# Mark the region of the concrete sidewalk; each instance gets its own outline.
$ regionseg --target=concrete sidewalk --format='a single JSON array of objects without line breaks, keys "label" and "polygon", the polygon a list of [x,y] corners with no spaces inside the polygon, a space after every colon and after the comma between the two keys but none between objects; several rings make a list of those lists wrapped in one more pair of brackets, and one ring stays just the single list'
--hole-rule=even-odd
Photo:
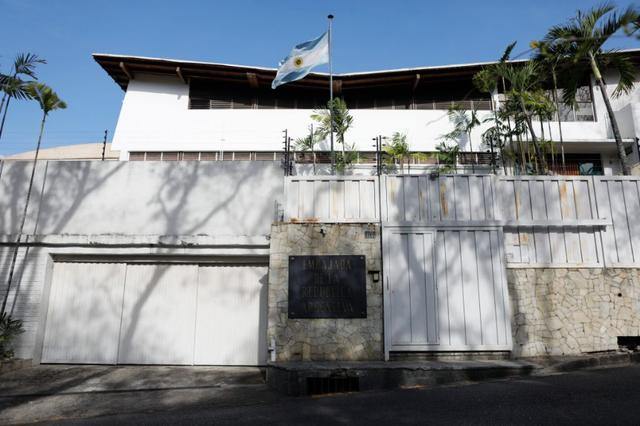
[{"label": "concrete sidewalk", "polygon": [[[267,387],[262,370],[258,368],[229,367],[137,366],[88,366],[42,365],[0,375],[0,424],[16,424],[68,419],[83,419],[103,416],[154,413],[267,405],[285,402],[292,398]],[[294,364],[288,366],[300,373],[329,374],[337,368],[342,371],[372,369],[387,377],[388,382],[377,382],[381,386],[370,388],[360,388],[361,391],[388,389],[402,387],[437,387],[444,384],[455,385],[534,375],[539,376],[591,368],[632,365],[640,362],[640,353],[610,353],[585,356],[530,359],[525,360],[465,361],[439,362],[435,361],[372,363],[326,363]],[[399,382],[388,379],[393,376],[403,379]]]},{"label": "concrete sidewalk", "polygon": [[141,413],[205,407],[239,406],[247,404],[260,404],[283,398],[265,386],[262,369],[239,367],[126,366],[88,366],[42,365],[0,375],[0,424],[17,424],[51,420],[85,418],[127,413]]}]

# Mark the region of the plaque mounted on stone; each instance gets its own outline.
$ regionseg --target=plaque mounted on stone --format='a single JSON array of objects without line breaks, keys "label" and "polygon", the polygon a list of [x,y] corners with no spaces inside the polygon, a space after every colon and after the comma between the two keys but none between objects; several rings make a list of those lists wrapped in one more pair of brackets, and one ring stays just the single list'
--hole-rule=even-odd
[{"label": "plaque mounted on stone", "polygon": [[288,318],[367,318],[366,299],[366,267],[365,256],[353,255],[333,255],[329,256],[289,256]]}]

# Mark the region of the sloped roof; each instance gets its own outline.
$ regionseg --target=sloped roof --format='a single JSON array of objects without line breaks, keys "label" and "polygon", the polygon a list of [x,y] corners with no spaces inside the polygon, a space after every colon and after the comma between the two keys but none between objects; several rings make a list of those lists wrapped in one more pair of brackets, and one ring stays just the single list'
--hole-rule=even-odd
[{"label": "sloped roof", "polygon": [[[254,87],[269,86],[276,74],[277,68],[272,68],[197,61],[170,59],[125,55],[96,53],[92,55],[96,61],[114,80],[125,91],[129,82],[137,73],[178,76],[186,82],[191,78],[205,78],[231,82],[248,84]],[[497,62],[485,62],[432,66],[334,74],[335,84],[347,88],[369,87],[378,85],[417,84],[422,79],[469,79],[484,66]],[[302,79],[287,86],[316,87],[327,87],[329,74],[314,72]],[[618,53],[629,53],[640,60],[640,49],[619,50]],[[526,60],[512,61],[514,62],[525,62]]]}]

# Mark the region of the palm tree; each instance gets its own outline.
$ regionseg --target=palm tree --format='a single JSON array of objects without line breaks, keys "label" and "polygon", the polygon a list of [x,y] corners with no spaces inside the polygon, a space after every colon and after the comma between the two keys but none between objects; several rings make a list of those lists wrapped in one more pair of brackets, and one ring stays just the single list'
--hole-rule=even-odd
[{"label": "palm tree", "polygon": [[407,141],[407,136],[398,132],[394,132],[392,136],[389,143],[383,147],[384,152],[389,156],[394,163],[400,163],[400,168],[402,174],[404,170],[403,165],[404,165],[404,161],[409,159],[411,155]]},{"label": "palm tree", "polygon": [[570,50],[571,46],[559,43],[551,44],[535,41],[531,43],[531,47],[537,49],[538,53],[534,59],[542,63],[544,67],[548,68],[551,74],[553,87],[552,90],[552,98],[555,105],[561,151],[562,166],[565,167],[565,159],[564,144],[562,128],[562,118],[560,114],[560,100],[558,94],[558,72],[562,70],[561,67],[566,65],[569,60],[573,55]]},{"label": "palm tree", "polygon": [[509,89],[507,93],[506,110],[519,111],[519,117],[516,117],[516,127],[518,119],[523,120],[529,131],[537,160],[535,169],[538,174],[542,171],[546,171],[546,162],[533,126],[532,116],[539,115],[539,111],[543,108],[541,104],[542,100],[539,94],[541,82],[540,64],[531,61],[523,65],[516,65],[508,63],[500,63],[495,65],[496,73],[509,84]]},{"label": "palm tree", "polygon": [[0,81],[0,88],[4,93],[0,102],[0,113],[2,113],[2,119],[0,123],[0,138],[1,138],[10,102],[12,98],[21,99],[29,99],[29,94],[27,88],[28,82],[26,82],[20,77],[23,76],[33,80],[37,80],[35,73],[35,67],[39,64],[46,64],[46,60],[40,58],[36,55],[31,53],[18,54],[14,62],[11,75],[5,75]]},{"label": "palm tree", "polygon": [[[478,113],[476,109],[469,111],[463,109],[458,104],[454,104],[449,108],[448,113],[449,119],[454,125],[454,129],[449,133],[445,135],[445,138],[453,140],[457,140],[464,135],[467,139],[469,143],[469,149],[473,154],[472,135],[472,131],[481,124]],[[472,159],[472,172],[475,173],[475,160]]]},{"label": "palm tree", "polygon": [[[483,142],[490,147],[492,154],[492,161],[495,174],[495,161],[493,158],[493,151],[494,147],[498,147],[505,175],[507,173],[504,150],[509,149],[513,154],[513,136],[518,134],[517,128],[512,130],[511,121],[511,114],[494,101],[494,96],[498,94],[498,82],[501,81],[502,90],[505,95],[507,91],[505,79],[497,74],[494,64],[489,66],[484,67],[473,76],[473,84],[479,91],[490,95],[493,113],[494,126],[485,131],[482,136]],[[505,49],[498,63],[506,63],[510,58],[511,53],[515,47],[517,42],[511,42]],[[491,118],[486,118],[483,122],[490,122]],[[509,147],[506,146],[507,138],[509,142]]]},{"label": "palm tree", "polygon": [[37,142],[25,204],[16,242],[14,248],[9,273],[7,285],[0,313],[4,313],[15,269],[15,265],[25,223],[29,203],[33,187],[34,176],[46,120],[50,112],[60,109],[65,109],[66,105],[51,88],[42,83],[32,82],[27,86],[28,96],[37,101],[43,113],[40,126],[39,136]]},{"label": "palm tree", "polygon": [[[319,124],[318,133],[323,140],[330,135],[333,127],[333,132],[336,134],[336,140],[341,146],[343,159],[346,159],[345,150],[345,135],[353,123],[353,118],[350,113],[346,103],[342,98],[336,98],[327,103],[327,109],[315,110],[311,117],[315,121]],[[336,157],[332,151],[332,160]],[[336,164],[334,159],[331,164]],[[332,127],[332,115],[333,117],[333,125]]]},{"label": "palm tree", "polygon": [[595,7],[585,12],[580,11],[565,24],[555,26],[550,29],[541,42],[546,46],[554,46],[559,45],[571,54],[569,59],[572,66],[563,73],[564,81],[563,101],[568,104],[575,104],[575,96],[580,84],[588,76],[592,76],[599,88],[610,120],[620,162],[624,175],[629,175],[631,171],[624,148],[619,128],[602,75],[602,71],[613,70],[618,72],[620,79],[612,95],[615,98],[623,94],[628,94],[633,88],[636,69],[629,56],[603,49],[603,45],[617,32],[630,26],[638,21],[640,15],[631,6],[619,14],[612,4],[606,3],[600,6]]},{"label": "palm tree", "polygon": [[316,173],[316,166],[315,149],[316,145],[320,142],[320,138],[318,136],[318,132],[314,132],[313,128],[313,124],[311,124],[309,133],[306,137],[297,138],[294,143],[295,148],[300,151],[310,151],[312,156],[313,162],[313,170],[314,176]]},{"label": "palm tree", "polygon": [[447,145],[443,140],[436,148],[437,151],[436,156],[438,160],[439,167],[439,171],[446,173],[456,172],[457,157],[459,153],[459,145]]}]

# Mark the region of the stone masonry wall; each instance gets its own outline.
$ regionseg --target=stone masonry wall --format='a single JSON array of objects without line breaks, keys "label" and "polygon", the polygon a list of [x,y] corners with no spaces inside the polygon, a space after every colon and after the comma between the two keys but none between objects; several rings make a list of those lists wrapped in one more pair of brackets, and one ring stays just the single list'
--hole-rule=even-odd
[{"label": "stone masonry wall", "polygon": [[[381,271],[381,261],[379,239],[380,228],[376,225],[360,224],[290,224],[273,224],[271,234],[268,309],[268,343],[274,337],[276,344],[276,361],[309,361],[332,360],[352,361],[359,360],[380,360],[384,359],[383,344],[382,277],[375,283],[369,271]],[[288,319],[288,259],[290,255],[364,255],[366,259],[367,318],[357,319]],[[365,238],[365,231],[375,231],[374,237]]]},{"label": "stone masonry wall", "polygon": [[547,268],[543,269],[508,269],[507,273],[512,310],[512,331],[514,339],[513,356],[535,356],[573,354],[618,349],[617,336],[640,335],[640,269],[596,269]]}]

